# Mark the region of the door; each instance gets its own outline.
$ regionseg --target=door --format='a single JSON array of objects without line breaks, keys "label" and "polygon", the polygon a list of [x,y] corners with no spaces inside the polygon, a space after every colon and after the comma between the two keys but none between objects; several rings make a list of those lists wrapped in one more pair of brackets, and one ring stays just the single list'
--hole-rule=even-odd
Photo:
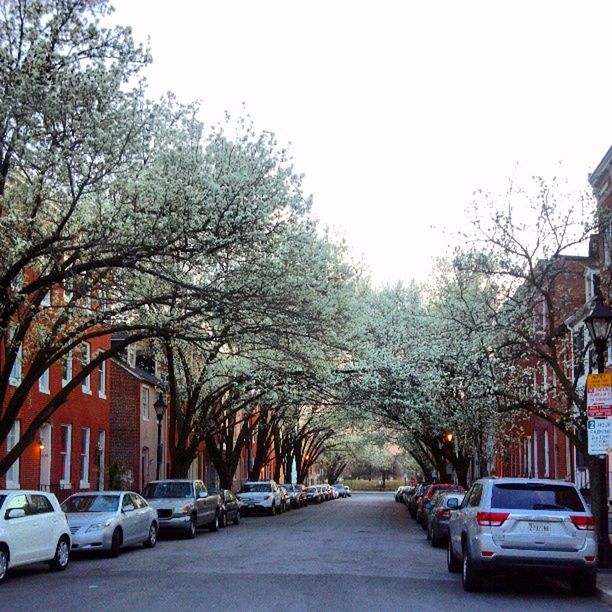
[{"label": "door", "polygon": [[[11,552],[11,565],[21,564],[40,560],[37,556],[37,552],[41,547],[41,543],[40,532],[37,527],[37,518],[31,515],[30,510],[29,503],[25,494],[16,494],[7,501],[4,514],[6,538]],[[16,518],[8,519],[9,512],[14,509],[19,509],[24,510],[25,516]]]},{"label": "door", "polygon": [[135,508],[135,513],[137,516],[137,521],[139,537],[139,541],[144,541],[148,535],[150,523],[149,521],[150,513],[148,504],[139,494],[131,494]]},{"label": "door", "polygon": [[139,522],[134,501],[130,493],[124,493],[121,506],[122,512],[123,542],[127,544],[137,541],[140,535],[139,532]]},{"label": "door", "polygon": [[51,424],[46,423],[39,429],[39,437],[41,445],[40,464],[40,488],[43,490],[50,490],[51,480],[51,444],[52,440],[51,431]]},{"label": "door", "polygon": [[61,527],[61,521],[60,514],[56,513],[50,501],[45,495],[39,494],[28,495],[30,512],[35,521],[32,526],[38,531],[39,536],[37,539],[39,546],[35,552],[36,558],[42,560],[47,560],[53,558],[59,537],[58,533]]}]

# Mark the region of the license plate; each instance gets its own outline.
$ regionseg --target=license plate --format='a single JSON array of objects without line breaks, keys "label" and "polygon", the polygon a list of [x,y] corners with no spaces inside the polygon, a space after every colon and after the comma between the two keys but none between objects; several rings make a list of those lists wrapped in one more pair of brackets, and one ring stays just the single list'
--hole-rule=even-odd
[{"label": "license plate", "polygon": [[529,522],[529,530],[530,532],[541,533],[546,533],[550,532],[550,525],[546,523],[536,522]]},{"label": "license plate", "polygon": [[254,504],[249,504],[248,508],[249,507],[250,508],[254,508]]}]

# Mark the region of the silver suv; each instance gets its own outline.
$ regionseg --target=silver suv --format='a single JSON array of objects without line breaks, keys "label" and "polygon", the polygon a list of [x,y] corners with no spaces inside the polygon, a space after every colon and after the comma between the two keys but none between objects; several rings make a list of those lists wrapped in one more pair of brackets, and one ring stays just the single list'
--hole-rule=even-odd
[{"label": "silver suv", "polygon": [[576,486],[564,481],[506,478],[477,480],[470,488],[458,510],[452,511],[449,526],[447,561],[449,572],[462,571],[463,588],[467,591],[479,590],[484,573],[505,570],[527,570],[569,577],[574,592],[584,595],[592,595],[596,587],[596,570],[597,548],[593,518]]}]

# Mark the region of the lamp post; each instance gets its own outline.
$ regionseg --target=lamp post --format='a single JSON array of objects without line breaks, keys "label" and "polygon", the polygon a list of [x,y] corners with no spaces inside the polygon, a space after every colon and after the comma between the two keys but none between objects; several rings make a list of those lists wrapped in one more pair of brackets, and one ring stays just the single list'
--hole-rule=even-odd
[{"label": "lamp post", "polygon": [[[605,456],[596,458],[596,480],[595,485],[596,491],[592,489],[591,494],[597,522],[598,545],[599,553],[598,563],[600,567],[610,567],[612,563],[612,549],[610,545],[608,529],[608,502],[606,480],[607,480]],[[597,373],[604,373],[605,365],[605,354],[610,333],[612,329],[612,310],[603,303],[602,295],[598,293],[595,299],[593,307],[589,315],[585,318],[584,323],[589,331],[597,356]]]},{"label": "lamp post", "polygon": [[159,391],[158,398],[154,404],[154,408],[156,413],[157,419],[158,428],[157,451],[156,479],[159,480],[160,476],[161,460],[162,459],[161,452],[161,434],[162,422],[164,414],[166,408],[166,404],[163,398],[163,393]]}]

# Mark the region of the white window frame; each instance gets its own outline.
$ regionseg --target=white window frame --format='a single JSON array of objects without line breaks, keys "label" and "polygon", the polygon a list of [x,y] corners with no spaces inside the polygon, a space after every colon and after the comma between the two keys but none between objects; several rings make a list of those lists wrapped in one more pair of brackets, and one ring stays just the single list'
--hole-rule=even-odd
[{"label": "white window frame", "polygon": [[539,478],[539,473],[538,450],[538,431],[534,429],[533,432],[533,470],[534,478]]},{"label": "white window frame", "polygon": [[[8,469],[6,473],[6,489],[20,489],[20,458],[18,458]],[[20,428],[21,422],[20,420],[16,420],[11,428],[7,437],[7,455],[11,450],[17,444],[20,438]]]},{"label": "white window frame", "polygon": [[141,388],[141,410],[142,418],[145,422],[150,420],[150,405],[149,407],[150,399],[150,387],[143,385]]},{"label": "white window frame", "polygon": [[[16,386],[21,385],[22,377],[23,346],[21,342],[20,344],[9,376],[9,385]],[[11,339],[16,332],[16,328],[17,327],[13,326],[11,334]]]},{"label": "white window frame", "polygon": [[99,365],[97,370],[98,374],[98,397],[102,399],[106,399],[106,361],[102,361]]},{"label": "white window frame", "polygon": [[550,451],[549,436],[548,430],[544,430],[544,477],[549,478],[550,476],[550,464],[549,455]]},{"label": "white window frame", "polygon": [[[73,375],[73,354],[71,349],[68,353],[63,356],[62,361],[62,387],[66,386],[72,379]],[[69,378],[64,378],[64,364],[67,364],[67,371]]]},{"label": "white window frame", "polygon": [[50,394],[50,371],[48,367],[43,373],[39,379],[39,392],[46,394]]},{"label": "white window frame", "polygon": [[[64,489],[70,489],[72,485],[70,480],[71,474],[71,463],[72,425],[66,424],[62,424],[60,428],[61,437],[60,456],[62,456],[60,486]],[[66,446],[65,451],[63,447],[63,432],[67,430]]]},{"label": "white window frame", "polygon": [[89,427],[81,427],[81,451],[80,455],[81,459],[80,466],[80,488],[85,489],[89,488],[90,447],[90,434],[91,432]]},{"label": "white window frame", "polygon": [[[81,347],[81,363],[82,367],[89,365],[91,358],[91,348],[89,342],[82,342]],[[91,375],[89,374],[83,379],[82,384],[82,392],[85,394],[91,395]]]}]

